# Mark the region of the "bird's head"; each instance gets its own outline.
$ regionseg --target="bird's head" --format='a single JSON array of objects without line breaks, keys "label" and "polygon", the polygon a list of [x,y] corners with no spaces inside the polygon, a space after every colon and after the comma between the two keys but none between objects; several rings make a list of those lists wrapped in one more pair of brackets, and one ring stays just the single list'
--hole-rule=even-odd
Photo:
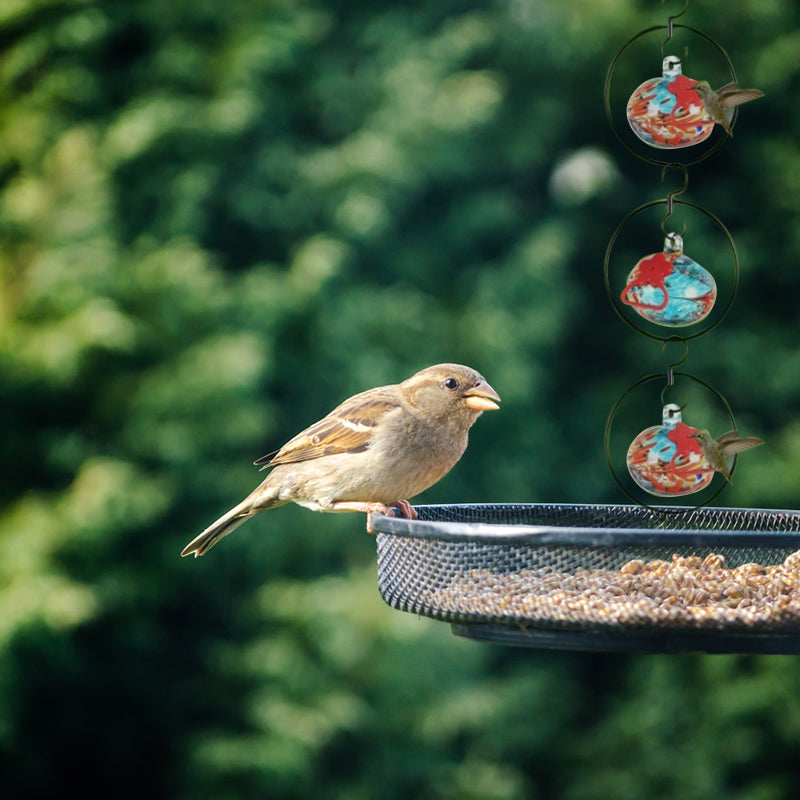
[{"label": "bird's head", "polygon": [[710,433],[707,429],[698,429],[695,433],[691,434],[691,437],[696,439],[701,446],[707,445],[709,443],[714,440]]},{"label": "bird's head", "polygon": [[483,411],[498,410],[500,397],[481,374],[466,366],[455,364],[438,364],[422,370],[399,385],[404,396],[411,405],[429,416],[443,420],[448,418],[465,419],[470,426]]},{"label": "bird's head", "polygon": [[711,86],[709,82],[705,80],[696,81],[692,88],[703,99],[710,96],[714,95],[715,93]]}]

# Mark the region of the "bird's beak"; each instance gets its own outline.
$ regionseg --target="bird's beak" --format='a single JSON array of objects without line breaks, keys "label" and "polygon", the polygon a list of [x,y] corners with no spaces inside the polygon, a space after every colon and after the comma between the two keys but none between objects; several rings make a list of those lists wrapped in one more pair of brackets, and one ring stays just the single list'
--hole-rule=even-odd
[{"label": "bird's beak", "polygon": [[465,397],[465,403],[467,407],[474,411],[486,411],[499,409],[499,405],[500,397],[490,385],[485,381],[481,381],[469,389]]}]

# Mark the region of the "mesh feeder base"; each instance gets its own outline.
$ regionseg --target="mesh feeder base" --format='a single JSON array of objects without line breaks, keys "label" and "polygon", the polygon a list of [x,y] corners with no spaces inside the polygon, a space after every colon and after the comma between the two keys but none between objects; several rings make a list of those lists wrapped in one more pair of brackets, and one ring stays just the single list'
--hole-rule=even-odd
[{"label": "mesh feeder base", "polygon": [[599,651],[800,653],[800,511],[715,508],[647,508],[636,506],[539,504],[417,506],[417,521],[375,515],[372,525],[377,534],[379,591],[389,606],[451,623],[455,634],[476,640],[532,647]]}]

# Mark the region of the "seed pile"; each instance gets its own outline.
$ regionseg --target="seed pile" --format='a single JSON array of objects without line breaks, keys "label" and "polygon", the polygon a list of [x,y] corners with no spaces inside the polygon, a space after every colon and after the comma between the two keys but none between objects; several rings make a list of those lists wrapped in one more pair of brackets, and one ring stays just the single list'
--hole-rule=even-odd
[{"label": "seed pile", "polygon": [[621,625],[635,627],[684,627],[700,629],[742,629],[773,630],[800,627],[800,550],[778,564],[768,566],[754,563],[728,568],[723,555],[711,554],[705,557],[673,555],[671,560],[630,560],[617,570],[580,568],[570,573],[540,569],[499,575],[485,568],[457,574],[448,587],[431,593],[425,601],[444,612],[463,617],[506,622],[513,621],[589,626]]}]

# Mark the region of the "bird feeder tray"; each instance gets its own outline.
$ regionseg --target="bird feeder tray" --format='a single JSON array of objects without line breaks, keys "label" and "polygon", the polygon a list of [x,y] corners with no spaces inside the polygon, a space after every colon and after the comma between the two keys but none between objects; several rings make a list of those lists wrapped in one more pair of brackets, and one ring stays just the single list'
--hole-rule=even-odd
[{"label": "bird feeder tray", "polygon": [[469,639],[529,647],[596,651],[800,653],[800,511],[721,508],[692,508],[577,504],[417,505],[418,520],[376,515],[371,523],[377,535],[379,592],[391,607],[450,623],[455,634]]}]

